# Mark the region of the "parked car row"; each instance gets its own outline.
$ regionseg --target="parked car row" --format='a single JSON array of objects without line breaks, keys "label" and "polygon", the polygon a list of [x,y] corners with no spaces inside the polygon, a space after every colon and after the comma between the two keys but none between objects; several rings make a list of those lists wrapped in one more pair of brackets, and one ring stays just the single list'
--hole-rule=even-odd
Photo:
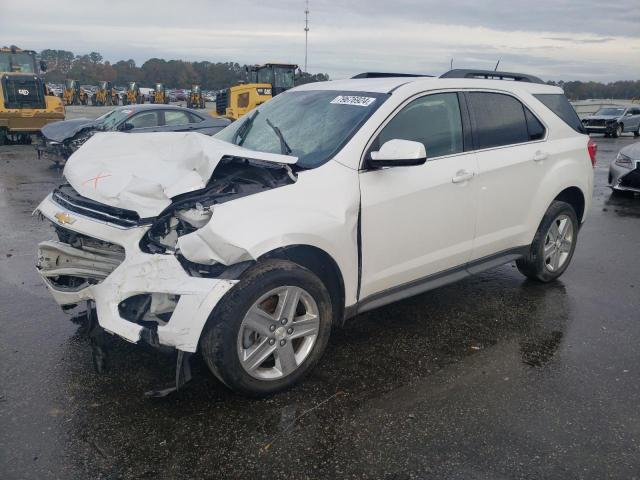
[{"label": "parked car row", "polygon": [[[182,102],[187,100],[191,92],[191,89],[166,89],[170,102]],[[46,85],[54,95],[61,96],[64,90],[64,84],[56,84],[50,83]],[[140,87],[141,94],[144,98],[144,101],[148,103],[154,93],[154,89],[150,88]],[[202,94],[207,102],[215,102],[216,98],[216,91],[202,90]],[[96,91],[98,87],[93,85],[81,85],[80,88],[87,92],[88,96],[91,97]],[[122,103],[122,99],[126,92],[126,87],[120,86],[114,86],[120,99],[120,103]]]}]

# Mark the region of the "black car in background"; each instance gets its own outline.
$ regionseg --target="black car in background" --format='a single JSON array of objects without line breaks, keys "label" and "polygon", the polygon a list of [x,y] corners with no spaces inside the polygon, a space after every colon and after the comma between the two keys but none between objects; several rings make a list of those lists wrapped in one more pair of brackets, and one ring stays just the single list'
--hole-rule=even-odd
[{"label": "black car in background", "polygon": [[118,131],[130,133],[159,132],[198,132],[208,135],[212,135],[223,129],[231,122],[227,119],[215,117],[203,112],[199,112],[179,106],[156,104],[142,104],[117,107],[95,120],[85,118],[61,121],[49,124],[41,129],[42,139],[36,146],[39,157],[43,154],[58,164],[65,160],[94,134],[103,131]]}]

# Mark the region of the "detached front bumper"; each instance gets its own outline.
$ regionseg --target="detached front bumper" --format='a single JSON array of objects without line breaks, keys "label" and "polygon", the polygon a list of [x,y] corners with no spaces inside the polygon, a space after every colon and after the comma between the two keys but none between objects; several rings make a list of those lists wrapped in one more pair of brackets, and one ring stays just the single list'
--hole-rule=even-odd
[{"label": "detached front bumper", "polygon": [[640,192],[640,161],[637,161],[633,169],[623,167],[616,164],[614,160],[610,165],[609,175],[608,179],[610,187],[615,190],[622,191]]},{"label": "detached front bumper", "polygon": [[[238,280],[233,280],[195,277],[189,275],[174,255],[143,253],[139,247],[139,242],[148,229],[147,225],[126,228],[69,211],[54,201],[51,194],[35,209],[67,234],[82,244],[79,248],[63,241],[42,242],[39,247],[38,271],[55,300],[60,306],[73,305],[88,300],[95,301],[98,322],[103,329],[136,344],[149,333],[161,345],[170,346],[186,352],[196,352],[202,330],[214,307]],[[135,320],[122,318],[122,303],[140,295],[151,295],[164,314],[158,317],[151,316]]]}]

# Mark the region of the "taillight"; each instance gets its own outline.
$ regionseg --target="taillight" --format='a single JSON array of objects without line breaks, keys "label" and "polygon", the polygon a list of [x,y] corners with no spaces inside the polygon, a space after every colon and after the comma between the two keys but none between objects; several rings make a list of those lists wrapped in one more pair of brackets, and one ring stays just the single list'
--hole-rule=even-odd
[{"label": "taillight", "polygon": [[597,144],[594,140],[590,138],[588,142],[588,153],[593,167],[595,168],[596,164]]}]

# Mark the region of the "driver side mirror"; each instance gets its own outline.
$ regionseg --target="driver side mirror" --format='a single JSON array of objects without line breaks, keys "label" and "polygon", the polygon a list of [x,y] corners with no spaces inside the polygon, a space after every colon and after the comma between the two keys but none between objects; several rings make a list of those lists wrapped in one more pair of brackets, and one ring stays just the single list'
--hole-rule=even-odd
[{"label": "driver side mirror", "polygon": [[129,131],[133,129],[134,129],[134,125],[130,123],[126,122],[125,123],[121,125],[120,130],[123,131]]},{"label": "driver side mirror", "polygon": [[371,158],[368,162],[370,166],[375,168],[382,167],[405,166],[412,166],[424,164],[426,162],[427,156],[425,147],[422,143],[413,141],[398,139],[393,139],[384,143],[379,151],[374,151],[369,154]]},{"label": "driver side mirror", "polygon": [[627,112],[625,115],[625,117],[633,116],[635,114],[631,112]]}]

